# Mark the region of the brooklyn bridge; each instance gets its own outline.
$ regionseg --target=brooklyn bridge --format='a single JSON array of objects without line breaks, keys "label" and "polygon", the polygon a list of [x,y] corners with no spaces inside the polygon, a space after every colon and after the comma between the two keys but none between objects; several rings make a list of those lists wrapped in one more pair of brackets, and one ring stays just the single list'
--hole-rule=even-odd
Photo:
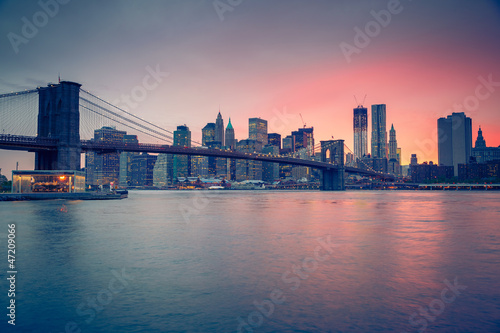
[{"label": "brooklyn bridge", "polygon": [[[173,132],[156,125],[114,105],[81,88],[81,84],[67,81],[63,81],[59,83],[24,91],[0,95],[0,149],[35,152],[35,170],[81,170],[81,154],[92,151],[98,153],[125,152],[165,153],[178,155],[209,156],[224,158],[250,160],[302,166],[318,169],[321,175],[320,189],[326,191],[337,191],[345,189],[345,173],[350,173],[375,177],[385,180],[394,180],[394,176],[371,170],[345,166],[345,147],[344,140],[333,140],[321,141],[319,145],[321,160],[319,161],[289,156],[266,154],[256,152],[250,153],[226,149],[206,149],[193,141],[191,147],[173,145]],[[137,134],[152,143],[109,142],[91,140],[94,130],[104,125],[111,126]]]}]

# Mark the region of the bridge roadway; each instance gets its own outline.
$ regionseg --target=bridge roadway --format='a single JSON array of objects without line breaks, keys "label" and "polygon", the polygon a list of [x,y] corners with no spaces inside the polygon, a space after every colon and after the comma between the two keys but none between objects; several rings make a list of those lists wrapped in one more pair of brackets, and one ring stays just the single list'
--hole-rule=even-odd
[{"label": "bridge roadway", "polygon": [[[301,159],[297,158],[262,154],[218,149],[210,149],[195,147],[188,147],[154,144],[141,143],[137,144],[131,143],[107,143],[90,140],[81,140],[81,148],[82,152],[93,151],[105,153],[110,152],[137,152],[200,156],[209,156],[236,159],[252,160],[279,163],[316,168],[322,170],[338,170],[339,166],[331,163]],[[0,149],[32,151],[55,150],[58,148],[58,140],[56,139],[27,136],[21,136],[0,134]],[[386,174],[347,166],[343,168],[347,173],[351,173],[369,176],[374,176],[388,180],[394,179],[394,175]]]}]

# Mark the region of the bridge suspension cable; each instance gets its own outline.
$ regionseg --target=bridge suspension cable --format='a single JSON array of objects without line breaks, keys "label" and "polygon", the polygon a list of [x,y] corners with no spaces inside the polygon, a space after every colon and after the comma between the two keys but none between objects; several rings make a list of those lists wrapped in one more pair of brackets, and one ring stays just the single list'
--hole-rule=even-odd
[{"label": "bridge suspension cable", "polygon": [[[92,132],[100,125],[102,125],[104,119],[98,119],[101,117],[106,119],[112,122],[110,125],[119,124],[147,135],[151,137],[165,142],[172,143],[173,141],[173,133],[132,114],[94,95],[87,91],[81,89],[80,102],[80,107],[94,114],[86,119],[82,114],[81,128],[87,126],[87,128],[82,128],[84,131],[84,137],[90,136],[88,132],[94,133]],[[91,128],[88,128],[89,124]],[[157,129],[150,128],[152,127]]]},{"label": "bridge suspension cable", "polygon": [[5,134],[29,136],[37,136],[38,104],[38,89],[28,90],[15,93],[4,94],[0,95],[0,134]]}]

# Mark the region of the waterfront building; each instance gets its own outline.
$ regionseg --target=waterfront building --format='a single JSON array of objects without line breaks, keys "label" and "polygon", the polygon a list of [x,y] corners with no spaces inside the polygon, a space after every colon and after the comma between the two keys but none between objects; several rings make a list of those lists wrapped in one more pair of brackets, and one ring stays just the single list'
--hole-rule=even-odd
[{"label": "waterfront building", "polygon": [[157,155],[150,155],[146,153],[141,153],[141,154],[133,156],[131,160],[131,164],[130,171],[131,169],[130,182],[130,186],[153,186],[153,176],[155,163],[157,159]]},{"label": "waterfront building", "polygon": [[[119,182],[120,166],[120,153],[116,152],[108,153],[99,153],[91,151],[86,153],[85,159],[86,163],[86,185],[107,185],[112,183],[117,186]],[[93,141],[107,143],[121,143],[126,133],[125,131],[116,130],[116,127],[109,127],[105,126],[94,131],[94,138],[90,139]]]},{"label": "waterfront building", "polygon": [[39,193],[46,192],[69,193],[85,192],[85,173],[81,171],[65,170],[14,170],[12,173],[12,193]]},{"label": "waterfront building", "polygon": [[469,163],[469,160],[472,155],[472,123],[471,118],[466,117],[465,113],[461,112],[459,113],[453,113],[445,118],[439,118],[437,122],[438,130],[438,161],[439,165],[450,166],[454,166],[454,175],[458,177],[458,164],[464,164]]},{"label": "waterfront building", "polygon": [[[262,162],[260,161],[238,159],[236,162],[236,172],[235,177],[237,181],[250,180],[262,180]],[[251,153],[260,152],[262,148],[261,142],[254,140],[249,139],[245,140],[240,140],[237,144],[237,150],[246,153]]]},{"label": "waterfront building", "polygon": [[442,182],[453,178],[454,170],[453,166],[439,166],[431,161],[430,163],[425,162],[420,164],[411,165],[410,171],[411,175],[412,182],[415,183]]},{"label": "waterfront building", "polygon": [[168,155],[172,156],[170,155],[172,154],[159,154],[157,157],[156,163],[155,163],[153,171],[153,186],[158,187],[166,187],[172,183],[169,181],[168,172],[168,161],[169,163]]},{"label": "waterfront building", "polygon": [[[131,162],[133,156],[139,155],[139,153],[131,152],[121,152],[120,155],[120,160],[119,185],[123,187],[128,187],[131,183]],[[124,143],[132,143],[136,144],[139,143],[136,135],[124,135],[123,140]]]}]

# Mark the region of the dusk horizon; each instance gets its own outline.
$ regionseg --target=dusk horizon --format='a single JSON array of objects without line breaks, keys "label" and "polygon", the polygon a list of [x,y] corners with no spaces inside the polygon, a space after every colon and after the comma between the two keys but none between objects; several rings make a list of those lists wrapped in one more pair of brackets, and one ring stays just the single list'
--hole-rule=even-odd
[{"label": "dusk horizon", "polygon": [[[399,145],[402,149],[402,164],[409,165],[410,155],[416,153],[420,161],[437,161],[437,119],[455,112],[465,112],[472,120],[474,141],[480,125],[488,146],[500,146],[500,74],[497,62],[500,51],[497,41],[500,34],[500,4],[496,1],[435,3],[378,1],[353,5],[346,2],[330,3],[322,0],[306,4],[302,1],[273,2],[243,1],[238,6],[218,7],[215,1],[167,2],[147,2],[140,5],[133,2],[77,3],[60,4],[56,14],[31,37],[23,40],[23,16],[33,23],[33,16],[44,9],[35,3],[26,7],[13,0],[0,3],[4,37],[0,60],[11,65],[4,68],[0,84],[0,93],[30,89],[61,79],[81,83],[82,88],[172,132],[179,125],[189,125],[194,141],[201,141],[201,130],[207,122],[213,122],[220,109],[226,123],[231,117],[237,140],[248,139],[248,118],[259,117],[269,121],[269,131],[285,135],[304,126],[299,113],[308,127],[314,127],[316,141],[342,138],[351,149],[353,145],[352,112],[359,102],[368,108],[370,129],[370,107],[374,104],[386,104],[388,129],[394,123]],[[124,96],[130,96],[150,72],[159,73],[144,96],[128,102]],[[26,170],[33,161],[33,155],[8,152]],[[13,169],[14,163],[8,163],[3,170]]]}]

